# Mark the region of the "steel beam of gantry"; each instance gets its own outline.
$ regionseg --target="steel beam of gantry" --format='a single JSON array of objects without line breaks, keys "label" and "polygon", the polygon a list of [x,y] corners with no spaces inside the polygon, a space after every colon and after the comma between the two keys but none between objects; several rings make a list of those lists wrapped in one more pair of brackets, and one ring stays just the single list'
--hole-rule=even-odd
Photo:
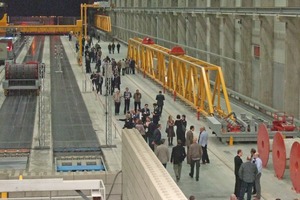
[{"label": "steel beam of gantry", "polygon": [[102,30],[107,32],[111,32],[112,31],[111,28],[111,21],[110,16],[100,15],[95,15],[94,18],[94,26]]},{"label": "steel beam of gantry", "polygon": [[77,20],[76,25],[30,25],[26,26],[20,25],[14,25],[0,26],[0,30],[4,30],[5,31],[8,29],[16,29],[20,32],[26,34],[61,34],[68,33],[71,31],[75,32],[73,33],[77,33],[81,32],[82,27],[82,23],[81,20]]},{"label": "steel beam of gantry", "polygon": [[81,19],[83,23],[84,27],[84,36],[86,39],[87,35],[87,28],[88,24],[87,19],[87,9],[90,8],[100,8],[100,5],[98,4],[89,4],[83,3],[85,4],[81,4]]},{"label": "steel beam of gantry", "polygon": [[[170,54],[171,50],[167,48],[154,44],[143,44],[141,38],[130,38],[128,44],[128,57],[136,60],[137,68],[160,84],[166,89],[172,92],[177,96],[206,116],[217,114],[221,116],[226,116],[231,112],[231,108],[223,75],[221,67],[186,55],[174,55]],[[210,74],[215,74],[214,86],[212,87],[210,83]],[[224,99],[226,108],[221,108],[221,95]]]}]

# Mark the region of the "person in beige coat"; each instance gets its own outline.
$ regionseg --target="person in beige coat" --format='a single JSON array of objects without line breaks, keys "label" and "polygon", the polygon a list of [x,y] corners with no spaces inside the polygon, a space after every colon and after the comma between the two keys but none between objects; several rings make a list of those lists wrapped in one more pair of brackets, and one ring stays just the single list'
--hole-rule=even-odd
[{"label": "person in beige coat", "polygon": [[160,143],[157,147],[155,151],[155,154],[160,161],[166,169],[167,163],[170,159],[170,156],[168,148],[164,143],[165,143],[165,139],[161,139]]},{"label": "person in beige coat", "polygon": [[[190,146],[193,142],[193,131],[195,130],[194,126],[190,126],[190,130],[188,131],[187,131],[186,135],[186,139],[187,153],[189,156],[189,148]],[[192,163],[190,161],[190,159],[188,156],[187,160],[187,164],[188,164]]]},{"label": "person in beige coat", "polygon": [[200,160],[202,156],[202,150],[201,146],[197,143],[197,138],[194,138],[193,140],[193,144],[190,145],[189,149],[189,153],[188,155],[191,160],[191,170],[189,174],[192,179],[194,174],[194,168],[196,164],[196,181],[199,181],[199,176],[200,164]]}]

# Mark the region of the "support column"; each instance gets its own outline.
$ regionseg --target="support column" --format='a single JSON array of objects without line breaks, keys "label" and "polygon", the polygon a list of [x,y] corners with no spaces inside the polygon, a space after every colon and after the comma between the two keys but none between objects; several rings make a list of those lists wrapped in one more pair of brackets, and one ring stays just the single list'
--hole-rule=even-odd
[{"label": "support column", "polygon": [[[208,50],[215,55],[211,55],[211,53],[208,58],[209,58],[209,62],[216,65],[220,65],[220,57],[218,56],[214,56],[216,55],[220,55],[220,19],[215,15],[209,15],[209,22],[208,45]],[[218,0],[210,0],[210,7],[220,7],[221,3],[220,2],[222,1]]]},{"label": "support column", "polygon": [[178,14],[178,24],[177,22],[178,26],[178,43],[181,44],[185,45],[186,43],[186,22],[185,15],[183,14]]},{"label": "support column", "polygon": [[[156,38],[157,36],[157,24],[158,16],[157,18],[156,14],[152,14],[151,17],[151,36],[152,34],[153,38]],[[157,43],[157,40],[155,40],[155,43]]]},{"label": "support column", "polygon": [[207,0],[197,0],[196,3],[197,7],[207,7]]},{"label": "support column", "polygon": [[216,56],[216,55],[220,55],[220,19],[215,17],[217,16],[215,15],[209,15],[209,28],[208,35],[209,33],[208,40],[208,51],[214,54],[214,55],[210,54],[208,58],[210,63],[217,65],[220,65],[220,60],[219,56]]},{"label": "support column", "polygon": [[155,36],[157,39],[156,43],[160,45],[162,45],[162,42],[158,39],[163,38],[163,26],[162,19],[163,21],[162,14],[156,14],[156,33],[155,35],[157,36]]},{"label": "support column", "polygon": [[[197,44],[196,27],[196,18],[189,14],[188,16],[187,14],[187,23],[186,28],[187,26],[186,35],[186,45],[192,47],[197,48]],[[190,56],[196,57],[197,52],[194,50],[192,50],[188,52]]]},{"label": "support column", "polygon": [[188,1],[184,0],[177,0],[178,2],[178,7],[185,7],[188,5],[186,5]]},{"label": "support column", "polygon": [[[124,13],[125,17],[124,18],[125,21],[123,22],[125,22],[123,27],[130,30],[129,25],[129,19],[128,21],[129,17],[129,14],[128,13]],[[130,37],[129,36],[129,31],[124,31],[126,32],[125,35],[126,39],[127,37],[127,41]]]},{"label": "support column", "polygon": [[206,15],[199,14],[195,15],[196,19],[196,29],[195,27],[196,35],[196,48],[202,50],[200,51],[202,52],[198,53],[197,57],[202,60],[207,61],[207,56],[209,55],[205,52],[207,52],[207,20]]},{"label": "support column", "polygon": [[[163,32],[163,39],[167,41],[170,41],[170,25],[169,14],[165,14],[161,16],[163,16],[163,22],[162,26]],[[170,48],[168,42],[164,42],[163,45],[165,47]]]},{"label": "support column", "polygon": [[153,37],[151,30],[152,26],[152,21],[151,14],[147,13],[146,16],[146,31],[147,35],[151,36],[150,35]]},{"label": "support column", "polygon": [[174,13],[173,16],[171,13],[170,18],[170,26],[171,24],[170,30],[171,28],[170,35],[171,41],[177,43],[178,41],[178,23],[174,23],[172,22],[177,22],[178,18],[177,14]]},{"label": "support column", "polygon": [[147,22],[146,14],[144,13],[142,13],[141,16],[141,24],[140,22],[141,26],[141,31],[143,34],[147,33],[146,30],[147,23],[144,22]]},{"label": "support column", "polygon": [[252,50],[252,21],[252,17],[246,17],[241,17],[239,23],[241,31],[240,32],[240,49],[241,55],[240,55],[242,63],[244,64],[237,64],[239,67],[238,75],[239,81],[238,79],[237,84],[238,92],[247,96],[251,97],[252,93]]},{"label": "support column", "polygon": [[[129,16],[129,21],[130,27],[129,25],[130,29],[129,27],[130,30],[134,30],[134,20],[135,22],[134,18],[134,14],[132,13],[131,13],[127,16]],[[129,38],[130,36],[130,38],[134,37],[134,33],[130,32]]]},{"label": "support column", "polygon": [[[234,59],[235,53],[235,18],[231,15],[222,15],[220,19],[221,19],[221,23],[222,27],[221,31],[221,44],[222,56]],[[225,58],[221,58],[221,65],[224,76],[225,82],[227,87],[231,89],[235,89],[235,62],[231,60]],[[235,7],[235,1],[229,0],[222,2],[224,7]]]},{"label": "support column", "polygon": [[163,7],[163,1],[160,1],[158,0],[157,5],[158,9],[159,8]]},{"label": "support column", "polygon": [[[260,17],[261,22],[260,35],[260,74],[259,72],[260,78],[257,80],[260,80],[260,90],[259,101],[269,106],[273,106],[273,80],[274,74],[273,70],[274,66],[274,17]],[[272,0],[266,0],[261,2],[261,6],[264,7],[270,7],[274,6],[274,1]]]},{"label": "support column", "polygon": [[[223,37],[222,52],[222,56],[234,59],[235,51],[235,19],[231,16],[226,15],[222,17],[223,31],[222,33]],[[221,65],[224,76],[225,81],[226,83],[226,87],[230,88],[231,89],[235,89],[235,64],[236,63],[231,60],[225,58],[221,58],[222,62]]]},{"label": "support column", "polygon": [[[235,89],[242,94],[251,97],[252,91],[252,50],[252,21],[252,17],[248,16],[239,16],[237,27],[240,31],[239,32],[239,36],[237,45],[239,46],[236,52],[240,52],[240,54],[238,58],[242,63],[236,63],[236,69],[235,79],[237,80],[235,83]],[[251,7],[253,6],[253,2],[248,0],[240,0],[240,7]]]},{"label": "support column", "polygon": [[186,1],[188,5],[186,6],[192,8],[198,7],[197,6],[197,0],[188,0],[190,1]]},{"label": "support column", "polygon": [[297,18],[289,18],[286,23],[286,60],[284,72],[285,83],[284,88],[284,109],[287,113],[292,114],[297,118],[300,118],[299,109],[299,97],[300,93],[299,88],[300,80],[299,82],[300,72],[299,68],[300,64],[300,41],[299,37],[300,33],[300,20]]},{"label": "support column", "polygon": [[164,7],[171,7],[171,0],[164,0],[163,3]]}]

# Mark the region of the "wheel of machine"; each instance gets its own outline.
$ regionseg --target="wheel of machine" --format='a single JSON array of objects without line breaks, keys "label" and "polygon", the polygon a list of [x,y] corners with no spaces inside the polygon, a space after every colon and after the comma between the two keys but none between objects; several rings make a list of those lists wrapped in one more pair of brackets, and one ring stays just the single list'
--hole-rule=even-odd
[{"label": "wheel of machine", "polygon": [[290,176],[293,186],[294,190],[298,193],[300,193],[300,142],[298,142],[299,140],[293,143],[290,154]]},{"label": "wheel of machine", "polygon": [[262,124],[259,125],[257,137],[257,146],[258,152],[262,161],[263,168],[264,167],[266,167],[268,163],[270,152],[272,151],[271,148],[271,142],[270,140],[268,131],[266,125],[262,123]]}]

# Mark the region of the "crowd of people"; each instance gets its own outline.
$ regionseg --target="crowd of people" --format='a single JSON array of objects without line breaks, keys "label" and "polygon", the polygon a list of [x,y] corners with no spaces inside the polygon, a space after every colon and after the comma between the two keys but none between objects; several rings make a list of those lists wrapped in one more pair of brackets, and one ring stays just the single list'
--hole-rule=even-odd
[{"label": "crowd of people", "polygon": [[[195,137],[195,128],[192,124],[187,131],[187,116],[178,114],[176,117],[169,115],[165,127],[166,139],[163,138],[162,127],[160,121],[163,111],[165,97],[160,90],[155,98],[156,100],[151,111],[148,104],[142,105],[142,94],[137,88],[133,94],[127,86],[124,92],[121,92],[121,76],[128,74],[135,74],[135,60],[127,59],[116,60],[107,56],[103,60],[101,47],[98,42],[94,45],[89,41],[82,41],[86,44],[84,48],[84,55],[86,66],[86,73],[91,73],[91,78],[94,90],[101,95],[103,94],[102,85],[105,85],[105,95],[112,95],[114,103],[114,111],[115,115],[120,115],[120,106],[124,101],[124,108],[123,112],[126,118],[118,120],[125,122],[123,128],[129,129],[136,128],[149,146],[165,168],[169,162],[173,164],[173,168],[177,183],[181,178],[181,171],[183,163],[185,159],[190,168],[189,176],[199,182],[200,165],[209,164],[210,162],[207,150],[208,138],[208,133],[204,127],[200,128],[198,137]],[[246,162],[242,161],[243,150],[239,149],[234,159],[235,171],[235,184],[234,193],[231,198],[240,200],[244,199],[245,192],[247,195],[247,200],[250,200],[253,194],[256,200],[261,199],[261,191],[260,180],[262,169],[262,162],[254,148],[251,151],[251,156],[247,157]],[[114,54],[117,46],[117,52],[120,53],[120,44],[110,43],[108,46],[109,54]],[[92,72],[90,63],[96,63],[95,68],[96,72]],[[111,91],[108,90],[109,81],[111,85]],[[173,148],[170,154],[168,146]],[[193,195],[188,199],[196,199]],[[178,142],[174,147],[174,141]],[[133,100],[133,108],[131,104]]]},{"label": "crowd of people", "polygon": [[262,173],[262,161],[259,156],[259,154],[253,147],[250,152],[250,156],[247,156],[246,161],[247,162],[243,162],[242,157],[244,152],[240,149],[237,150],[237,154],[234,159],[234,164],[235,168],[234,172],[235,174],[235,183],[234,194],[237,200],[243,200],[244,198],[245,193],[247,193],[247,200],[251,199],[252,195],[254,195],[254,199],[257,200],[261,199],[261,189],[260,180]]}]

